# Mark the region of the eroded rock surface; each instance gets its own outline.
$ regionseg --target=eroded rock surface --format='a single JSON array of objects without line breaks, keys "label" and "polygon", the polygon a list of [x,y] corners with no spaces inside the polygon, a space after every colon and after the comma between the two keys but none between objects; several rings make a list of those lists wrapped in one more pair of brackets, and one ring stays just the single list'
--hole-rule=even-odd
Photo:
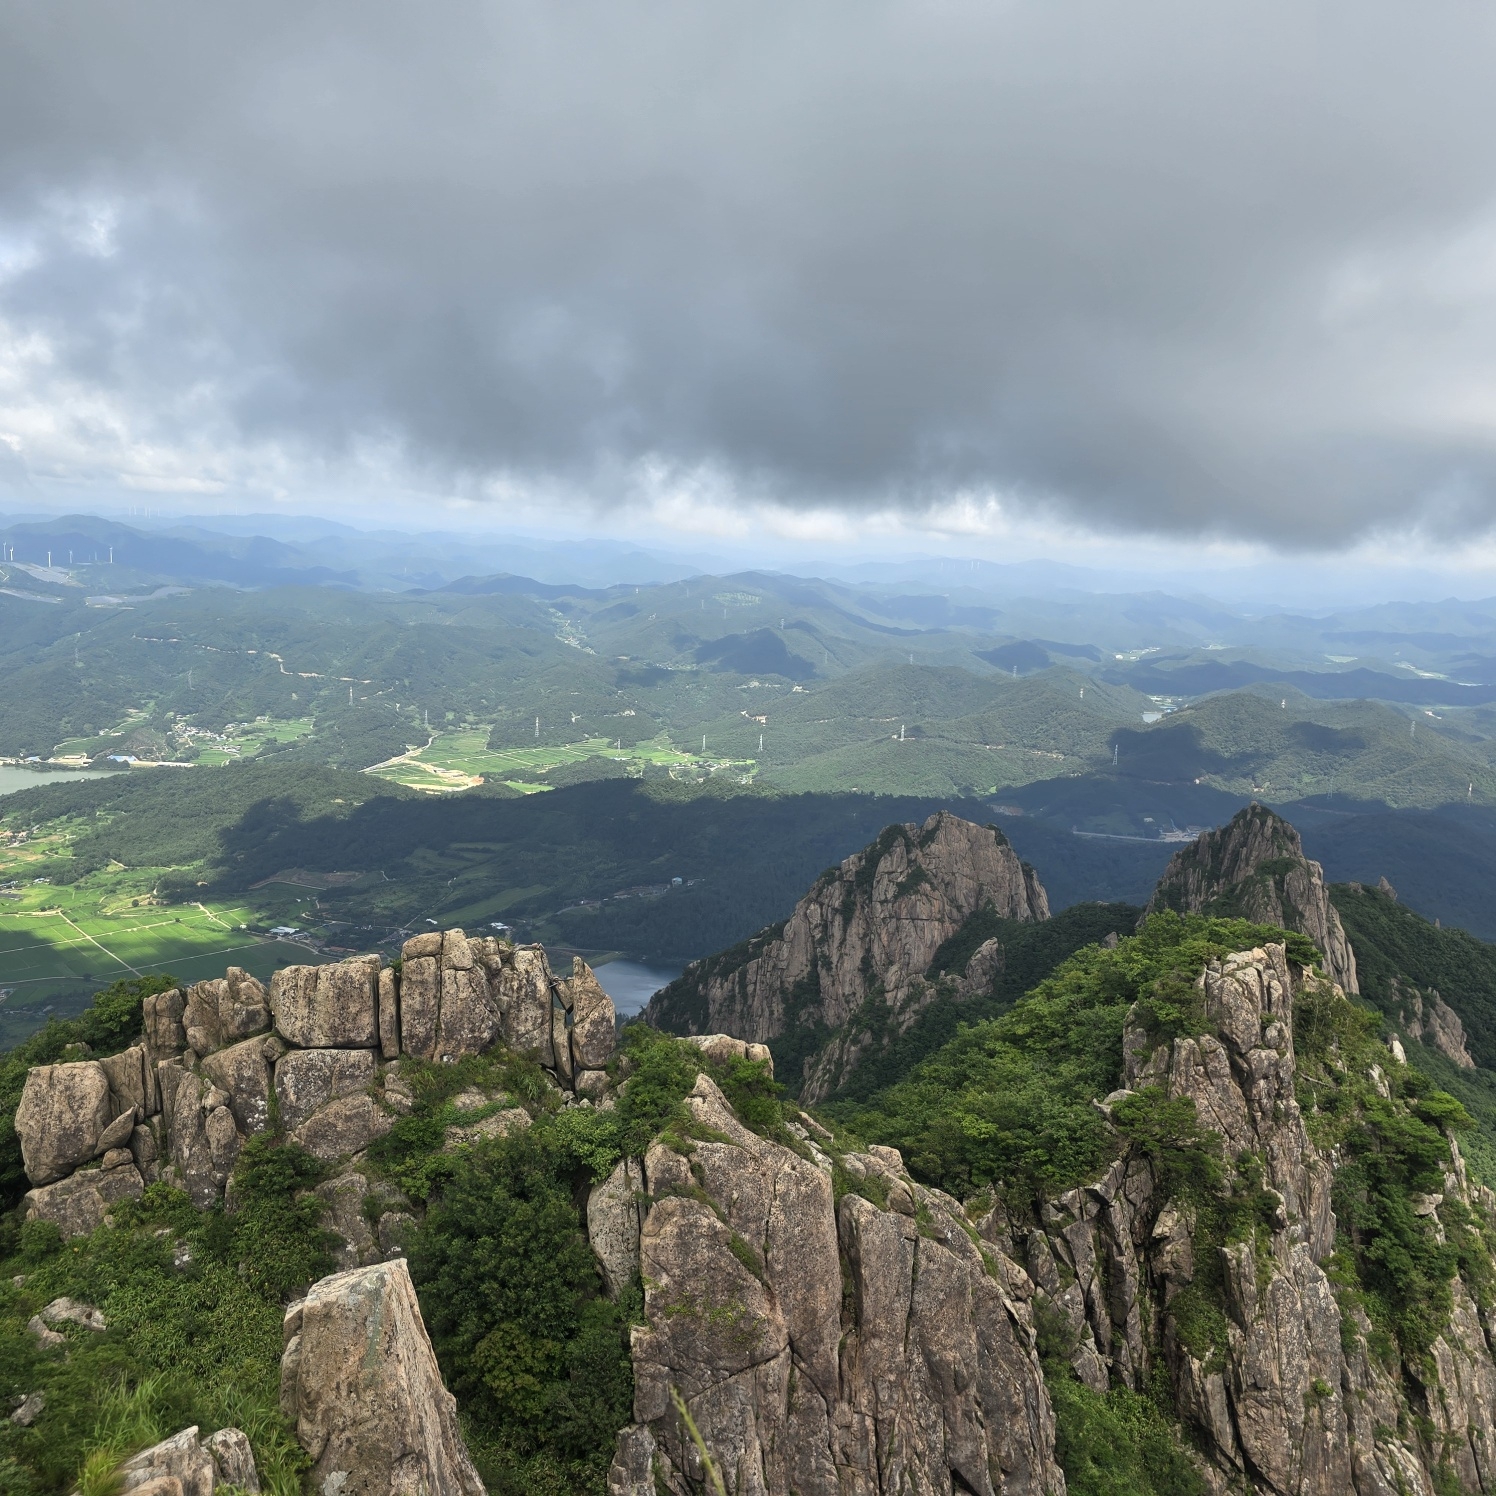
[{"label": "eroded rock surface", "polygon": [[1205,832],[1172,857],[1151,898],[1147,909],[1229,915],[1307,935],[1323,955],[1325,973],[1347,993],[1359,992],[1354,953],[1330,898],[1320,865],[1305,857],[1298,830],[1274,812],[1254,802],[1217,830]]},{"label": "eroded rock surface", "polygon": [[[529,1052],[553,1073],[562,1090],[600,1102],[609,1086],[605,1066],[616,1044],[614,1006],[580,959],[564,981],[552,976],[544,951],[452,930],[414,937],[406,943],[401,973],[370,955],[324,966],[292,966],[275,973],[269,990],[243,970],[145,999],[141,1041],[114,1055],[33,1069],[15,1120],[29,1180],[28,1210],[71,1235],[95,1229],[115,1203],[161,1178],[185,1190],[200,1209],[219,1203],[246,1142],[275,1124],[325,1163],[356,1158],[412,1109],[414,1097],[399,1073],[401,1053],[445,1063],[481,1052],[501,1038]],[[529,1113],[511,1106],[454,1131],[453,1146],[529,1125]],[[398,1241],[404,1230],[396,1221],[385,1234]]]},{"label": "eroded rock surface", "polygon": [[698,1142],[689,1160],[657,1144],[643,1162],[648,1203],[639,1238],[647,1324],[634,1332],[635,1423],[621,1435],[609,1490],[637,1492],[650,1457],[662,1488],[681,1495],[700,1489],[700,1461],[668,1402],[671,1385],[679,1387],[731,1491],[826,1496],[904,1492],[1062,1493],[1065,1481],[1053,1459],[1053,1417],[1035,1351],[1028,1281],[1017,1265],[975,1242],[956,1202],[905,1179],[892,1150],[857,1156],[853,1166],[876,1176],[907,1214],[849,1194],[835,1207],[828,1159],[801,1156],[744,1129],[713,1082],[703,1074],[686,1104],[711,1141]]},{"label": "eroded rock surface", "polygon": [[892,1009],[894,1033],[902,1031],[937,994],[928,972],[940,946],[985,906],[1006,919],[1048,919],[1047,897],[1033,869],[1019,859],[1000,831],[939,812],[921,825],[890,826],[872,845],[823,875],[782,926],[771,927],[728,953],[693,963],[679,979],[652,998],[644,1016],[655,1025],[682,1033],[720,1032],[763,1043],[779,1037],[796,1024],[816,1022],[841,1033],[823,1056],[808,1065],[803,1096],[810,1101],[831,1093],[865,1055],[872,1039],[849,1023],[870,996]]},{"label": "eroded rock surface", "polygon": [[483,1487],[471,1463],[457,1422],[455,1401],[444,1387],[404,1261],[397,1260],[334,1275],[321,1281],[286,1314],[286,1343],[281,1372],[281,1405],[313,1463],[311,1482],[317,1490],[348,1496],[483,1496]]}]

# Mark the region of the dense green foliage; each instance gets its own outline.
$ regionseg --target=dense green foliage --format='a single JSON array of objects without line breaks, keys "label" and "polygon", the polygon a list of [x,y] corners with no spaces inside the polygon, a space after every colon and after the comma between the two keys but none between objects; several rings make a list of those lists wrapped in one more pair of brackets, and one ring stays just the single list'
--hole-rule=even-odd
[{"label": "dense green foliage", "polygon": [[75,1019],[51,1019],[42,1030],[0,1058],[0,1209],[14,1204],[28,1187],[22,1164],[20,1145],[14,1126],[14,1116],[30,1067],[70,1058],[112,1054],[128,1046],[141,1031],[143,998],[172,988],[174,979],[164,975],[122,980],[95,994],[92,1005]]},{"label": "dense green foliage", "polygon": [[[840,1103],[828,1109],[866,1137],[898,1146],[917,1175],[962,1197],[987,1186],[1001,1188],[1016,1211],[1032,1210],[1035,1199],[1094,1176],[1116,1152],[1116,1138],[1091,1103],[1119,1085],[1123,1023],[1135,1003],[1141,1022],[1159,1036],[1199,1031],[1203,1023],[1193,982],[1207,961],[1284,935],[1246,922],[1166,913],[1151,916],[1137,934],[1108,949],[1095,945],[1078,952],[1003,1016],[967,1027],[897,1084],[861,1103]],[[1313,959],[1313,949],[1302,937],[1288,936],[1297,960]]]},{"label": "dense green foliage", "polygon": [[1437,991],[1459,1016],[1465,1026],[1470,1054],[1482,1068],[1496,1068],[1496,947],[1457,929],[1441,929],[1379,889],[1337,884],[1331,892],[1355,951],[1361,994],[1400,1027],[1411,1017],[1414,992]]},{"label": "dense green foliage", "polygon": [[[995,1017],[1006,1011],[1074,953],[1111,935],[1125,936],[1134,930],[1143,911],[1129,904],[1084,903],[1071,906],[1048,921],[1028,922],[1000,919],[988,908],[978,912],[937,952],[930,965],[929,979],[936,984],[937,995],[904,1032],[892,1034],[863,1059],[834,1099],[863,1101],[908,1075],[914,1067],[954,1037],[961,1026]],[[989,991],[960,1001],[938,979],[946,971],[959,973],[979,945],[991,937],[1002,941],[1005,963]],[[787,1075],[795,1073],[785,1064],[778,1071]],[[778,1065],[780,1044],[776,1042],[775,1051]]]},{"label": "dense green foliage", "polygon": [[[485,1055],[453,1067],[412,1068],[418,1100],[411,1116],[373,1150],[375,1165],[408,1186],[440,1187],[408,1248],[423,1313],[448,1384],[461,1400],[479,1467],[495,1496],[601,1492],[616,1430],[629,1420],[633,1391],[628,1329],[643,1307],[638,1283],[614,1302],[603,1296],[596,1261],[587,1243],[581,1209],[588,1188],[626,1155],[640,1155],[661,1133],[687,1148],[692,1127],[681,1103],[705,1063],[748,1125],[782,1133],[779,1093],[762,1067],[743,1062],[707,1065],[699,1051],[638,1024],[629,1026],[615,1069],[629,1080],[614,1110],[555,1109],[552,1091],[540,1090],[530,1104],[537,1117],[528,1129],[439,1155],[454,1086],[505,1085],[511,1099],[526,1088],[526,1062]],[[460,1081],[447,1080],[444,1071],[461,1071]]]},{"label": "dense green foliage", "polygon": [[464,1151],[410,1248],[412,1270],[420,1290],[423,1313],[450,1386],[489,1451],[489,1488],[500,1492],[595,1488],[605,1476],[614,1432],[628,1421],[634,1390],[627,1335],[630,1301],[617,1305],[602,1295],[599,1274],[572,1195],[579,1164],[562,1128],[541,1123],[516,1135]]},{"label": "dense green foliage", "polygon": [[[254,1443],[263,1488],[273,1496],[298,1496],[305,1459],[278,1410],[278,1385],[284,1303],[334,1266],[319,1221],[320,1203],[305,1193],[321,1176],[320,1166],[299,1150],[263,1136],[247,1145],[234,1175],[238,1205],[234,1215],[196,1211],[185,1195],[163,1184],[149,1186],[142,1201],[115,1207],[115,1224],[64,1246],[50,1222],[6,1227],[0,1264],[0,1399],[42,1391],[46,1408],[30,1429],[0,1422],[0,1488],[17,1496],[69,1491],[88,1460],[100,1468],[189,1424],[242,1427]],[[103,1309],[109,1328],[104,1335],[65,1325],[66,1354],[41,1350],[24,1326],[40,1307],[65,1294]]]}]

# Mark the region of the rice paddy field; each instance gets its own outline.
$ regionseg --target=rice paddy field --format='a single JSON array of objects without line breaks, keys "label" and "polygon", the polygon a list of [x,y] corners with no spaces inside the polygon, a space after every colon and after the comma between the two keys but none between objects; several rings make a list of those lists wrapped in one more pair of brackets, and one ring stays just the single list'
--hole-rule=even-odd
[{"label": "rice paddy field", "polygon": [[550,789],[541,776],[562,766],[600,757],[642,770],[646,766],[689,769],[705,769],[712,760],[675,748],[664,735],[648,741],[624,746],[616,740],[593,738],[572,745],[538,746],[533,749],[489,749],[490,727],[485,726],[438,734],[425,746],[369,768],[366,772],[412,788],[434,793],[459,791],[477,786],[486,780],[501,782],[526,794]]},{"label": "rice paddy field", "polygon": [[161,906],[139,891],[141,869],[120,876],[96,875],[70,887],[31,883],[0,888],[0,1049],[12,1047],[55,1014],[64,1016],[85,1007],[94,992],[123,977],[167,973],[184,982],[220,976],[228,965],[239,965],[265,980],[277,966],[326,960],[297,943],[266,938],[245,927],[264,920],[262,910],[216,903]]}]

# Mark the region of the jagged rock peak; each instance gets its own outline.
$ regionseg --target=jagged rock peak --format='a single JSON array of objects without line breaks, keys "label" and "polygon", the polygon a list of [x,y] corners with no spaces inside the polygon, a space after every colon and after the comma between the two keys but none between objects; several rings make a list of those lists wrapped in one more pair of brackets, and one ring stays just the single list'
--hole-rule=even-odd
[{"label": "jagged rock peak", "polygon": [[[871,845],[824,873],[783,924],[769,927],[734,949],[692,964],[681,977],[652,999],[644,1017],[658,1027],[682,1033],[722,1032],[760,1043],[777,1039],[799,1023],[841,1030],[870,996],[877,996],[897,1014],[895,1029],[906,1026],[935,991],[926,980],[937,951],[974,915],[987,908],[1002,918],[1039,921],[1049,917],[1047,897],[1034,869],[1022,862],[997,827],[976,825],[942,810],[922,823],[890,824]],[[1000,965],[1000,952],[985,951],[983,966],[988,972]],[[844,1053],[837,1072],[844,1076],[858,1056]]]},{"label": "jagged rock peak", "polygon": [[1272,810],[1253,801],[1222,828],[1206,832],[1173,856],[1152,895],[1147,912],[1171,909],[1180,912],[1232,915],[1302,933],[1314,942],[1323,955],[1326,973],[1348,993],[1359,993],[1354,952],[1330,899],[1320,864],[1305,857],[1298,830]]},{"label": "jagged rock peak", "polygon": [[642,1159],[643,1191],[627,1190],[644,1208],[631,1219],[645,1294],[644,1323],[633,1331],[634,1423],[621,1432],[608,1488],[614,1496],[685,1496],[706,1489],[698,1457],[670,1403],[677,1388],[731,1490],[743,1496],[887,1496],[955,1491],[1016,1496],[1063,1496],[1066,1483],[1054,1457],[1054,1415],[1036,1351],[1031,1282],[1017,1262],[979,1238],[957,1201],[910,1179],[896,1150],[882,1147],[840,1155],[840,1165],[860,1188],[836,1199],[832,1162],[808,1127],[798,1130],[803,1154],[747,1131],[710,1077],[702,1074],[685,1104],[705,1135],[688,1158],[659,1142]]}]

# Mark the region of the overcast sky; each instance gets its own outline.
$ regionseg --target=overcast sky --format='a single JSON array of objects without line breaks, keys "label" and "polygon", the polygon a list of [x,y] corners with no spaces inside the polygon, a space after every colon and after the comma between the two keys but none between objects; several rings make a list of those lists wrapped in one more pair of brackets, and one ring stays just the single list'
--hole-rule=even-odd
[{"label": "overcast sky", "polygon": [[1487,0],[1220,3],[813,0],[483,3],[16,3],[0,12],[0,508],[139,502],[403,514],[467,504],[483,515],[701,534],[1033,536],[1105,547],[1116,534],[1185,546],[1364,547],[1486,553],[1496,512],[1496,10]]}]

